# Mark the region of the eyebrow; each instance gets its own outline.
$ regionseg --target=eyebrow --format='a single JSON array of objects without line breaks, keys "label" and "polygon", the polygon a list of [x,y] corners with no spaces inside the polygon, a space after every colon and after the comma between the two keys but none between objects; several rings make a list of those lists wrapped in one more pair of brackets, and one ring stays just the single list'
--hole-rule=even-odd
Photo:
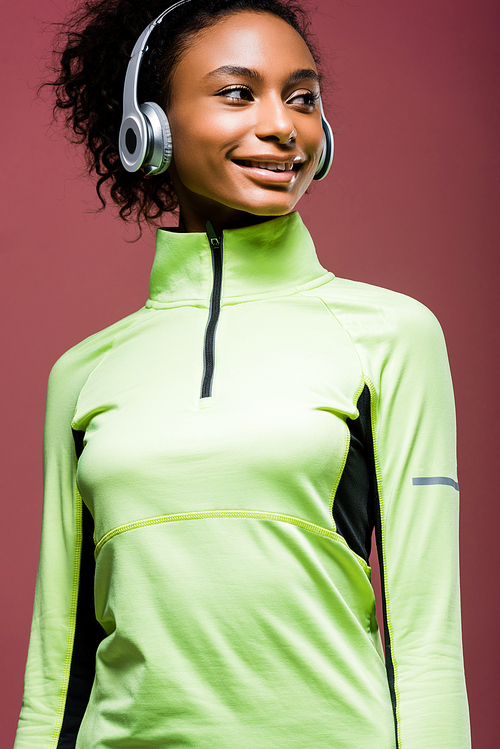
[{"label": "eyebrow", "polygon": [[[206,74],[205,78],[220,77],[227,75],[241,76],[251,80],[262,81],[263,77],[259,71],[245,67],[229,65],[224,65]],[[320,78],[318,74],[315,70],[307,68],[294,70],[287,79],[287,84],[294,84],[306,79],[311,79],[320,84]]]}]

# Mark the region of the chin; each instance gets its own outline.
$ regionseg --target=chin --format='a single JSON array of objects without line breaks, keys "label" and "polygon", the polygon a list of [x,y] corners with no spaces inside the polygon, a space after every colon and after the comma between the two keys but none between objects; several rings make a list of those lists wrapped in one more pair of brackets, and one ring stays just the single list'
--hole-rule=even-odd
[{"label": "chin", "polygon": [[243,212],[258,216],[278,216],[283,215],[292,211],[295,205],[295,203],[293,206],[280,204],[266,205],[247,205],[242,204],[237,208]]},{"label": "chin", "polygon": [[300,196],[295,200],[280,201],[278,200],[263,200],[248,202],[246,204],[242,201],[239,205],[234,204],[232,207],[242,211],[256,216],[269,217],[276,217],[287,214],[293,211],[300,199]]}]

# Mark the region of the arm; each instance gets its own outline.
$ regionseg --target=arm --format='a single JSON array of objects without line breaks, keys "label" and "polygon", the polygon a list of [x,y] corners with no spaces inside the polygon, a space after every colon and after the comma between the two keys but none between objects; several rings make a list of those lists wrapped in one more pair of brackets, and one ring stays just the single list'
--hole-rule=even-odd
[{"label": "arm", "polygon": [[424,306],[400,296],[401,308],[394,311],[393,336],[387,331],[374,345],[370,358],[378,360],[370,387],[373,436],[379,505],[379,515],[376,526],[383,589],[387,671],[395,715],[399,749],[467,749],[470,745],[467,702],[463,670],[460,613],[458,555],[458,488],[456,472],[454,402],[445,345],[439,324]]},{"label": "arm", "polygon": [[76,488],[77,453],[71,427],[71,422],[79,389],[78,384],[88,374],[85,367],[75,370],[71,352],[56,363],[49,380],[44,437],[44,502],[41,545],[31,634],[25,678],[25,692],[14,749],[50,749],[60,746],[61,737],[75,737],[87,702],[94,671],[94,657],[100,634],[94,615],[93,598],[93,562],[92,519]]},{"label": "arm", "polygon": [[144,308],[86,339],[63,355],[53,368],[49,379],[44,436],[44,502],[40,556],[22,709],[14,749],[60,749],[74,744],[87,705],[95,674],[95,655],[97,647],[105,633],[95,619],[94,598],[94,564],[93,520],[76,487],[77,461],[83,445],[83,432],[72,432],[72,421],[79,396],[90,375],[112,348],[117,337],[141,320],[146,312]]}]

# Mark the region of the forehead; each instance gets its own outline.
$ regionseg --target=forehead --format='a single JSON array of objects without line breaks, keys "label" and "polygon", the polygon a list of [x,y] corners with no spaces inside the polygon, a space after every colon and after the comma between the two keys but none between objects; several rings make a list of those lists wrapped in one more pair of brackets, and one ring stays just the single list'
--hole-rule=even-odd
[{"label": "forehead", "polygon": [[316,70],[314,59],[306,43],[297,31],[281,18],[266,12],[241,11],[223,17],[213,25],[197,33],[189,42],[178,64],[174,77],[178,73],[195,77],[202,76],[224,65],[230,65],[256,69],[264,73],[280,72],[287,73],[298,68],[311,68]]}]

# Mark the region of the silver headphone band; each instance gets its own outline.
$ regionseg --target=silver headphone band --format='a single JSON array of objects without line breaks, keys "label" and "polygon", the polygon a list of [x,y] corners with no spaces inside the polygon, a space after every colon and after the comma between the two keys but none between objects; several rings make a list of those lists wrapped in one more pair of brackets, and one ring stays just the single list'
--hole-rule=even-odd
[{"label": "silver headphone band", "polygon": [[179,7],[186,4],[192,0],[180,0],[164,11],[146,27],[136,42],[132,51],[128,65],[125,78],[123,100],[123,110],[127,113],[131,111],[138,112],[139,108],[137,97],[139,74],[144,55],[147,50],[147,42],[152,32],[163,20],[165,16]]},{"label": "silver headphone band", "polygon": [[119,135],[119,153],[122,164],[128,172],[134,172],[144,165],[152,172],[159,173],[167,168],[171,157],[171,145],[168,132],[167,140],[162,137],[163,128],[160,124],[160,137],[163,141],[162,151],[163,155],[158,164],[149,163],[149,153],[159,152],[155,145],[156,139],[151,140],[148,124],[143,105],[139,105],[138,98],[138,91],[139,75],[144,55],[148,48],[147,43],[150,35],[157,25],[162,22],[165,16],[191,0],[179,0],[164,11],[146,27],[137,40],[133,48],[128,64],[126,72],[123,93],[123,112]]}]

